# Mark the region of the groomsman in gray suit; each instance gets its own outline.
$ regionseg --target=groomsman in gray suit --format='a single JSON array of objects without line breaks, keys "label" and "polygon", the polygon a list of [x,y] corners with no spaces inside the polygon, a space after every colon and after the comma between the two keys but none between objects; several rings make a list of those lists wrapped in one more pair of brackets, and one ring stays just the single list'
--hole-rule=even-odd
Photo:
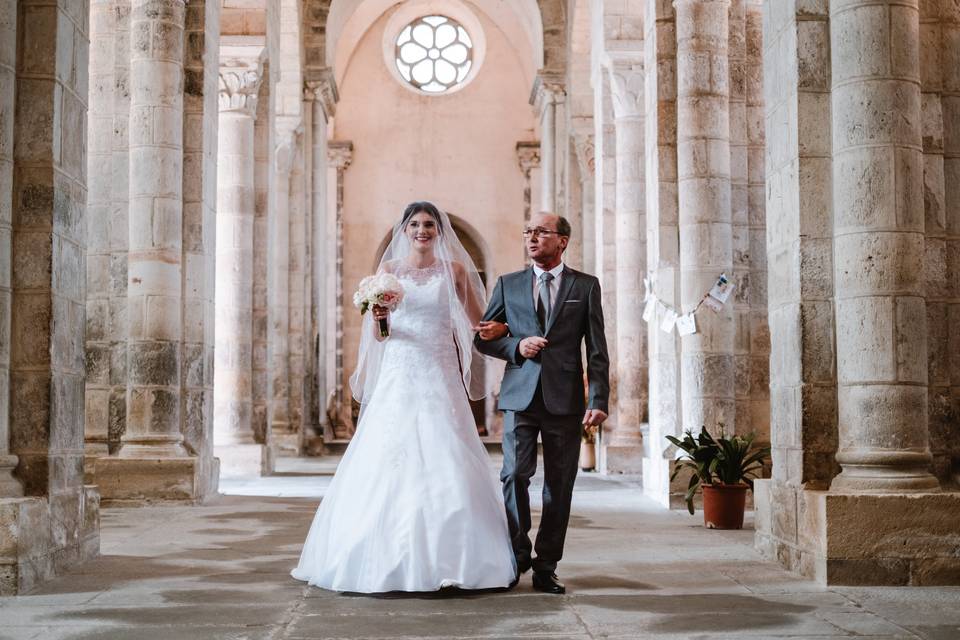
[{"label": "groomsman in gray suit", "polygon": [[[491,320],[508,324],[510,335],[486,342],[478,337],[474,342],[478,351],[507,361],[497,408],[505,412],[503,439],[504,462],[501,477],[508,523],[518,566],[518,576],[533,567],[533,587],[539,591],[561,594],[566,590],[555,574],[563,549],[577,469],[582,428],[594,430],[607,418],[609,389],[608,360],[599,282],[596,277],[566,267],[561,260],[570,238],[571,226],[565,218],[544,212],[533,216],[523,232],[526,249],[533,266],[501,277],[496,284],[480,328]],[[542,517],[534,545],[529,538],[531,523],[528,488],[537,466],[537,440],[539,435],[543,448],[544,480]],[[585,400],[581,344],[585,342],[588,389]]]}]

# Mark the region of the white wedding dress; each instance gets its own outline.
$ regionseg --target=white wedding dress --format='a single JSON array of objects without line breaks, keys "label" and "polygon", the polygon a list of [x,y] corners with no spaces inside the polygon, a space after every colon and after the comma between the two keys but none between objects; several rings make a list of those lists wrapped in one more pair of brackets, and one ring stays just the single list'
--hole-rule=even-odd
[{"label": "white wedding dress", "polygon": [[478,436],[463,384],[456,349],[451,337],[447,288],[440,268],[430,268],[398,273],[406,298],[391,316],[391,334],[385,347],[379,378],[361,417],[357,429],[313,521],[293,577],[319,587],[342,592],[434,591],[449,585],[469,589],[505,587],[514,579],[515,567],[502,498],[485,449]]}]

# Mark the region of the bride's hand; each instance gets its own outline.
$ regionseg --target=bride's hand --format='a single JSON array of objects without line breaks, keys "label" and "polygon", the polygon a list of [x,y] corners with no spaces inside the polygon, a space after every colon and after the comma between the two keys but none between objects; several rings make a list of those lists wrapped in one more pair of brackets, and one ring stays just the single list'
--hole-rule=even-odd
[{"label": "bride's hand", "polygon": [[379,305],[373,305],[372,309],[373,317],[377,321],[386,319],[389,314],[389,308]]},{"label": "bride's hand", "polygon": [[487,341],[501,338],[509,335],[509,328],[507,324],[494,321],[482,321],[474,328],[482,340]]}]

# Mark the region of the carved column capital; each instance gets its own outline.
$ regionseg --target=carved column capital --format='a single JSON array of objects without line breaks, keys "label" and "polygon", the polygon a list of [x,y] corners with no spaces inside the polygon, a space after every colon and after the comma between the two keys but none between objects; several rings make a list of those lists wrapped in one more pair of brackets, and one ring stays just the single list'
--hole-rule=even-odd
[{"label": "carved column capital", "polygon": [[645,78],[643,58],[641,52],[624,52],[616,54],[608,54],[608,62],[605,66],[609,75],[612,101],[614,112],[616,118],[630,118],[639,117],[643,114],[644,106],[644,88]]},{"label": "carved column capital", "polygon": [[517,157],[519,166],[525,175],[529,175],[531,169],[540,166],[540,143],[537,141],[519,141],[516,146]]},{"label": "carved column capital", "polygon": [[335,115],[336,105],[339,100],[338,90],[332,69],[328,67],[310,73],[305,81],[304,97],[307,101],[318,101],[322,107],[327,120]]},{"label": "carved column capital", "polygon": [[218,95],[220,111],[240,111],[255,118],[258,93],[262,76],[254,70],[221,71],[219,75],[219,91]]},{"label": "carved column capital", "polygon": [[240,111],[254,118],[256,114],[257,99],[263,75],[263,61],[266,51],[263,37],[233,36],[224,38],[221,44],[218,102],[220,111]]},{"label": "carved column capital", "polygon": [[331,165],[337,168],[339,172],[349,167],[352,161],[353,149],[353,143],[350,141],[331,141],[328,145],[328,158]]},{"label": "carved column capital", "polygon": [[529,103],[534,106],[539,113],[547,106],[563,102],[566,94],[563,76],[554,72],[545,72],[541,71],[536,78],[531,93]]}]

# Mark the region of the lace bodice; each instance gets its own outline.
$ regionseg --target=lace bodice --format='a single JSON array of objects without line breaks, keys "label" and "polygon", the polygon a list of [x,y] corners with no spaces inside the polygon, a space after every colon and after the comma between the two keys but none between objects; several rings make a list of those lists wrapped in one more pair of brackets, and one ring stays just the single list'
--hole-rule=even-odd
[{"label": "lace bodice", "polygon": [[448,287],[444,275],[444,267],[439,261],[430,267],[418,269],[404,265],[397,268],[394,272],[404,289],[404,299],[390,318],[390,336],[387,341],[383,364],[384,370],[399,367],[406,369],[417,369],[417,373],[428,371],[435,372],[438,365],[444,375],[456,374],[459,378],[459,365],[455,346],[452,337]]}]

